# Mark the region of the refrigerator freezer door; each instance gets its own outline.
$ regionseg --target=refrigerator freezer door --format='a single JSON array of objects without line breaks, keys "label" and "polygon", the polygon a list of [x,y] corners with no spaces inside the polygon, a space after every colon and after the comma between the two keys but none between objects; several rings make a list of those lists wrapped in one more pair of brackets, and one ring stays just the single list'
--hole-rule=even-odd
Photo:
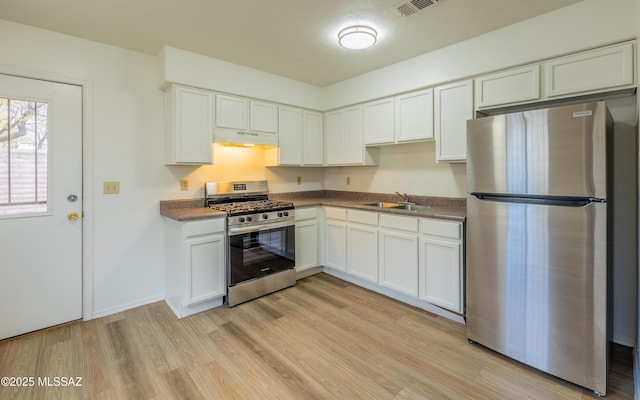
[{"label": "refrigerator freezer door", "polygon": [[528,195],[606,198],[606,125],[610,122],[605,102],[599,102],[512,113],[468,121],[467,143],[468,147],[468,164],[467,189],[468,193],[510,193]]},{"label": "refrigerator freezer door", "polygon": [[607,344],[607,294],[606,203],[593,203],[580,207],[566,207],[535,204],[483,201],[469,195],[467,199],[466,316],[468,338],[517,360],[561,378],[601,393],[606,392]]}]

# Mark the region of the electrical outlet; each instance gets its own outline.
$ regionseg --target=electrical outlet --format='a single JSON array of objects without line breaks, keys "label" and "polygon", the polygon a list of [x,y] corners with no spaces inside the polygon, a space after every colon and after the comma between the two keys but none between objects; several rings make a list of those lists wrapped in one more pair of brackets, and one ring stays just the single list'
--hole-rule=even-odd
[{"label": "electrical outlet", "polygon": [[299,175],[296,179],[296,181],[297,185],[301,185],[301,178]]},{"label": "electrical outlet", "polygon": [[104,181],[103,184],[103,193],[106,194],[119,194],[120,190],[120,182],[116,181]]},{"label": "electrical outlet", "polygon": [[346,179],[346,185],[350,185],[351,184],[351,180],[350,176],[347,176]]},{"label": "electrical outlet", "polygon": [[189,190],[189,183],[188,179],[181,179],[180,182],[180,187],[181,191],[185,191]]}]

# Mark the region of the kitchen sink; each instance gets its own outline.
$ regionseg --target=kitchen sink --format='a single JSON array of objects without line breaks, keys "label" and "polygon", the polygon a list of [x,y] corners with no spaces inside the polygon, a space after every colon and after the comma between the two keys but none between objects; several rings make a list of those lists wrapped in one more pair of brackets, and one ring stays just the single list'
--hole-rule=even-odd
[{"label": "kitchen sink", "polygon": [[375,207],[382,208],[396,208],[400,205],[398,203],[388,202],[374,202],[370,203],[366,203],[362,205]]},{"label": "kitchen sink", "polygon": [[397,204],[394,208],[398,209],[402,209],[406,210],[420,212],[418,211],[423,211],[427,210],[431,208],[430,206],[411,204]]},{"label": "kitchen sink", "polygon": [[415,211],[417,212],[427,210],[431,208],[430,206],[418,205],[411,203],[405,204],[401,203],[385,202],[373,202],[369,203],[365,203],[362,205],[381,208],[400,209],[411,211]]}]

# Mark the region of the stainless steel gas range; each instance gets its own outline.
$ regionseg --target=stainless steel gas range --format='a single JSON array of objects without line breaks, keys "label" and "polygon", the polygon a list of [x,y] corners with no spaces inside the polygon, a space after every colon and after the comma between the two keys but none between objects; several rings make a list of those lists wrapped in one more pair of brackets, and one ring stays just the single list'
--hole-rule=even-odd
[{"label": "stainless steel gas range", "polygon": [[268,199],[268,181],[244,181],[242,182],[206,182],[205,187],[205,198],[206,206],[227,213],[227,293],[226,302],[230,307],[278,290],[295,285],[296,278],[295,269],[295,211],[292,203],[272,200]]}]

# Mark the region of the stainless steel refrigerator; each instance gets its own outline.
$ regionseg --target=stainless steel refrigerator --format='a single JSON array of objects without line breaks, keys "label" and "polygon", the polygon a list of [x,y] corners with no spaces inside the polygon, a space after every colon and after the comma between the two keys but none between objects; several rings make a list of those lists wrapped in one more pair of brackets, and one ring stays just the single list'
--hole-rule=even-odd
[{"label": "stainless steel refrigerator", "polygon": [[466,322],[468,339],[543,371],[601,394],[606,394],[610,324],[608,285],[610,259],[608,241],[610,190],[612,121],[604,101],[491,116],[468,121],[466,276]]}]

